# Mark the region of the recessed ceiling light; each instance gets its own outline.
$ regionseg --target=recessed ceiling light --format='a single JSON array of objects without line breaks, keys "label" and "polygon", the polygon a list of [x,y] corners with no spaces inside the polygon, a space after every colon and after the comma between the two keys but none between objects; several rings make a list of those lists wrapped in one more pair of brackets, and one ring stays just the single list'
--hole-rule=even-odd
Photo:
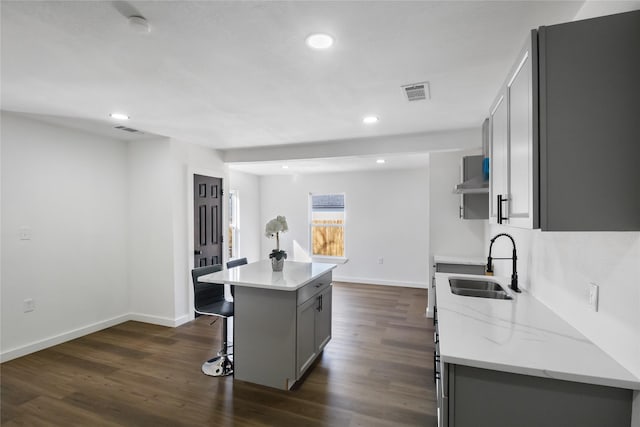
[{"label": "recessed ceiling light", "polygon": [[283,164],[282,169],[287,169],[290,167],[288,165],[284,165]]},{"label": "recessed ceiling light", "polygon": [[368,116],[363,118],[363,123],[367,124],[371,124],[375,123],[379,121],[379,118],[376,116]]},{"label": "recessed ceiling light", "polygon": [[112,113],[111,112],[110,117],[117,120],[128,120],[130,117],[128,115],[121,113]]},{"label": "recessed ceiling light", "polygon": [[332,36],[322,33],[316,33],[309,35],[306,39],[306,44],[313,49],[317,49],[321,50],[330,48],[333,44],[334,40]]},{"label": "recessed ceiling light", "polygon": [[385,160],[383,159],[377,159],[376,162],[378,164],[384,164],[385,162]]}]

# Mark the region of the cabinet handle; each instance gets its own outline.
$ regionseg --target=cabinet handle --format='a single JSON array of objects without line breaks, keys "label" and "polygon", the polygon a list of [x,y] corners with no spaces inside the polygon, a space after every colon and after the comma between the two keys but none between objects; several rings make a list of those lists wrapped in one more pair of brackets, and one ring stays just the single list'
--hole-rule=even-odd
[{"label": "cabinet handle", "polygon": [[319,295],[317,299],[318,304],[317,305],[316,310],[320,312],[321,310],[322,312],[322,295]]},{"label": "cabinet handle", "polygon": [[194,250],[194,255],[202,255],[202,250]]},{"label": "cabinet handle", "polygon": [[504,220],[508,220],[508,217],[504,217],[503,214],[503,208],[502,204],[507,202],[507,198],[502,196],[503,195],[499,194],[497,196],[497,222],[498,224],[502,224]]},{"label": "cabinet handle", "polygon": [[463,217],[463,206],[459,206],[459,218],[462,219]]}]

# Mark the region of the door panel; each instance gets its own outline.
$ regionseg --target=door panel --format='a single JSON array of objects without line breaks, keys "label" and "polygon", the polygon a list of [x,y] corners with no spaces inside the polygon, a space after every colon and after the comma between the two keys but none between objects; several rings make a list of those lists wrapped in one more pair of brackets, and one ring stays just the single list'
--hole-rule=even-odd
[{"label": "door panel", "polygon": [[315,312],[319,302],[318,297],[312,297],[297,308],[297,327],[296,336],[297,340],[296,351],[296,375],[298,380],[317,355],[317,349],[315,341],[315,322],[316,316]]},{"label": "door panel", "polygon": [[508,87],[509,125],[510,166],[509,195],[509,218],[526,217],[531,216],[531,209],[530,190],[533,171],[531,170],[532,146],[532,135],[531,120],[532,116],[531,81],[531,60],[527,51],[520,66]]},{"label": "door panel", "polygon": [[497,196],[500,195],[507,198],[507,175],[508,163],[507,159],[508,151],[508,120],[506,102],[503,90],[491,111],[490,118],[491,135],[490,150],[490,198],[489,202],[490,222],[497,223]]},{"label": "door panel", "polygon": [[204,266],[222,263],[222,204],[222,179],[198,175],[194,175],[194,266]]},{"label": "door panel", "polygon": [[320,296],[321,300],[320,309],[316,314],[317,318],[315,331],[316,335],[316,346],[318,347],[318,351],[322,351],[331,338],[332,307],[332,286],[330,286],[322,292]]}]

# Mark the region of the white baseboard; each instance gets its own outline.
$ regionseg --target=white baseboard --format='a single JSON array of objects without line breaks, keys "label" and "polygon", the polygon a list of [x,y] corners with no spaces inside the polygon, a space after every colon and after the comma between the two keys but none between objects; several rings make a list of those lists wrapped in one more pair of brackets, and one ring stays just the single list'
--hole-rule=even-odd
[{"label": "white baseboard", "polygon": [[332,280],[336,282],[341,282],[356,283],[378,285],[393,286],[406,287],[426,289],[428,288],[428,282],[407,282],[386,280],[374,279],[370,278],[352,277],[347,277],[333,276]]},{"label": "white baseboard", "polygon": [[174,327],[179,326],[178,319],[174,319],[166,317],[155,316],[138,313],[129,313],[129,320],[158,325],[163,326],[170,327]]},{"label": "white baseboard", "polygon": [[195,318],[193,314],[189,315],[184,315],[179,317],[174,320],[174,327],[177,327],[190,321],[194,319]]},{"label": "white baseboard", "polygon": [[57,335],[0,353],[0,363],[4,362],[32,353],[87,335],[119,324],[129,320],[129,315],[122,315],[103,321],[92,324]]}]

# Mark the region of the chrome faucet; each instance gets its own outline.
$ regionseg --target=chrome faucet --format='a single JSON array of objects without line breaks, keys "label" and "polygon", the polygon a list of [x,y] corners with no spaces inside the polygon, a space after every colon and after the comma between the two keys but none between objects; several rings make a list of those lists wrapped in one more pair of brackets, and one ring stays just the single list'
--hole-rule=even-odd
[{"label": "chrome faucet", "polygon": [[[514,240],[512,236],[506,233],[500,233],[493,237],[490,241],[490,245],[488,259],[486,269],[486,273],[493,273],[493,269],[492,260],[495,259],[501,260],[506,259],[512,259],[512,269],[511,284],[510,286],[513,291],[520,293],[521,291],[518,287],[517,264],[517,258],[516,245]],[[513,247],[512,258],[492,258],[491,254],[493,244],[497,238],[502,236],[506,236],[511,240]]]}]

